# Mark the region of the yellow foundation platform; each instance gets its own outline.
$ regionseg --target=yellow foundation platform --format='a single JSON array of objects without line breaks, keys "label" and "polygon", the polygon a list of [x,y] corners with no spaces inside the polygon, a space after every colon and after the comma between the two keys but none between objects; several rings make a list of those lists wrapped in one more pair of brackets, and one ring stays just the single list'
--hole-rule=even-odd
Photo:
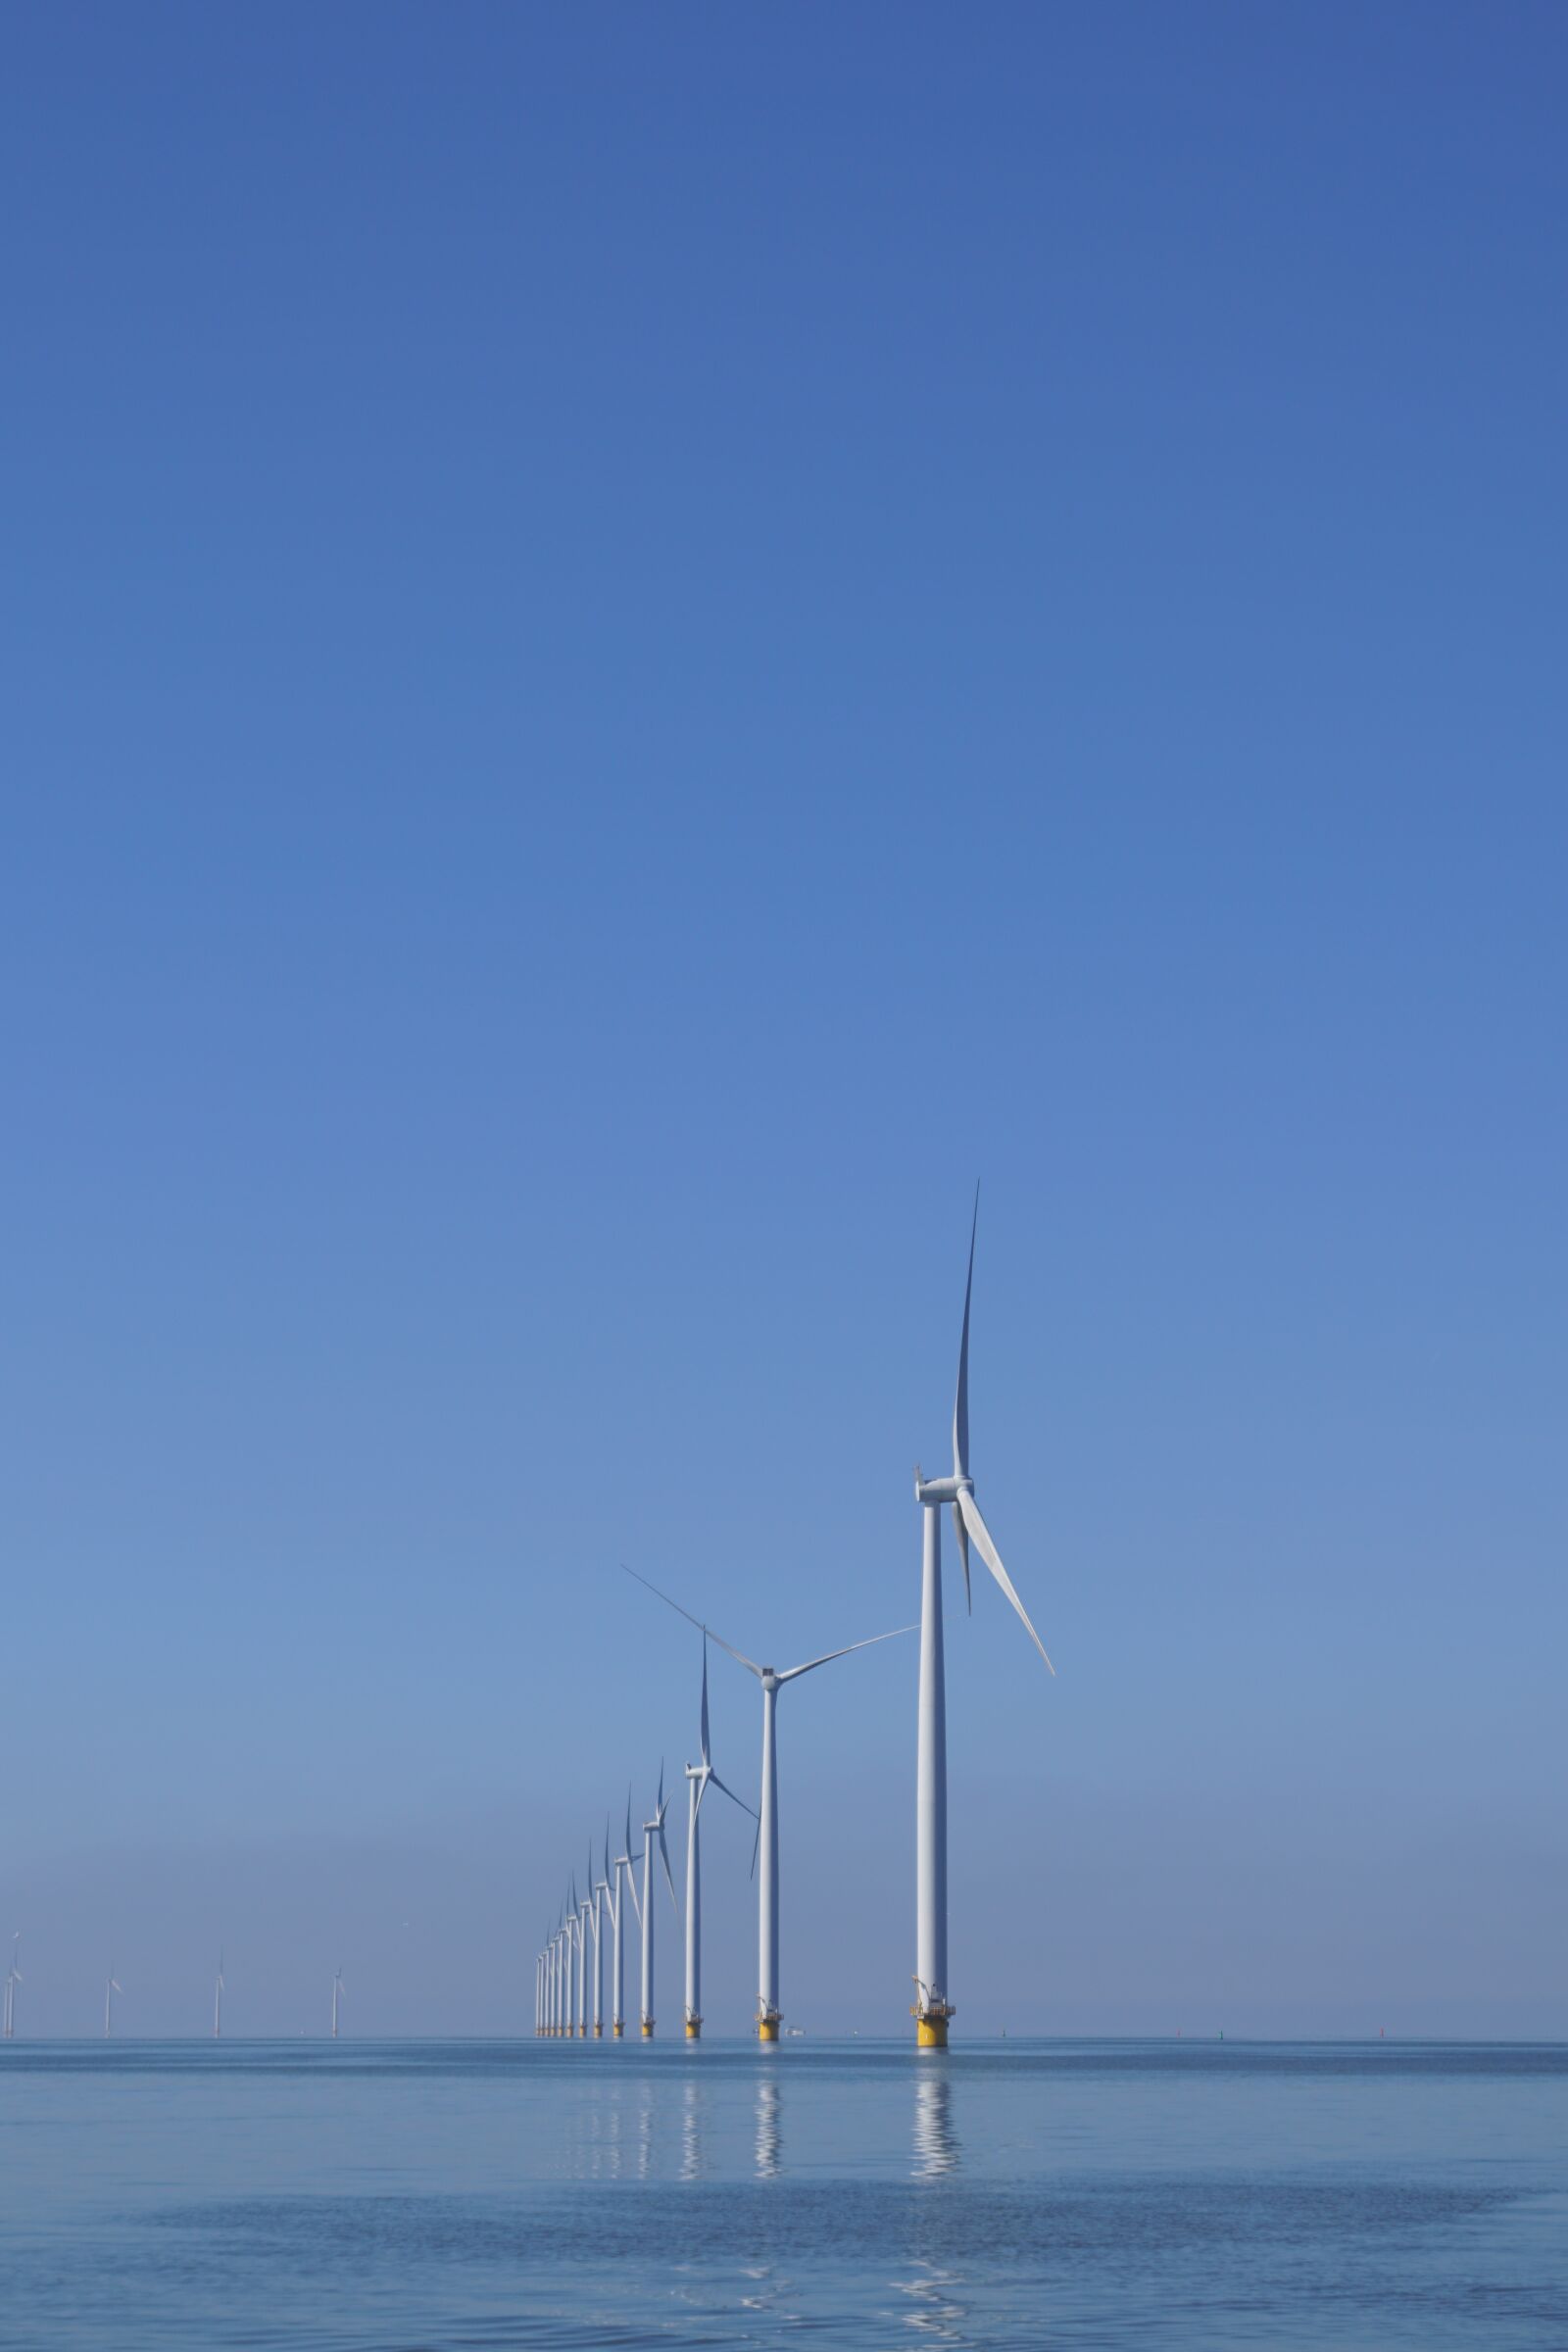
[{"label": "yellow foundation platform", "polygon": [[641,2026],[641,2035],[645,2038],[653,2038],[655,2030],[655,2020],[643,2020]]},{"label": "yellow foundation platform", "polygon": [[916,2021],[917,2047],[921,2049],[947,2048],[949,2037],[949,2022],[956,2013],[954,2005],[939,1998],[911,2007],[910,2014]]},{"label": "yellow foundation platform", "polygon": [[602,2023],[596,2023],[593,2029],[594,2038],[603,2037],[604,2029]]},{"label": "yellow foundation platform", "polygon": [[694,2040],[700,2038],[702,2022],[700,2018],[695,2019],[687,2018],[685,2025],[685,2037]]},{"label": "yellow foundation platform", "polygon": [[624,2027],[622,2022],[615,2022],[612,2027],[612,2037],[617,2038],[623,2037],[624,2032]]},{"label": "yellow foundation platform", "polygon": [[758,2018],[757,2033],[760,2042],[776,2043],[780,2036],[781,2018],[777,2016]]}]

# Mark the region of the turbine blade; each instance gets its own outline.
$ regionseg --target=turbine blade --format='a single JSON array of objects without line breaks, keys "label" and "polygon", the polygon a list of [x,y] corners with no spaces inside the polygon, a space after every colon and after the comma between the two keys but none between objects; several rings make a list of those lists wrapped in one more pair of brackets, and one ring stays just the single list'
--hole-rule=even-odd
[{"label": "turbine blade", "polygon": [[781,1685],[829,1662],[859,1649],[902,1635],[918,1631],[917,1626],[911,1625],[851,1644],[777,1674],[776,1680]]},{"label": "turbine blade", "polygon": [[749,1877],[755,1878],[760,1850],[760,1813],[756,1816],[757,1822],[757,1830],[754,1839],[754,1847]]},{"label": "turbine blade", "polygon": [[979,1185],[977,1181],[972,1224],[954,1417],[954,1474],[960,1478],[968,1475],[968,1356],[971,1294],[978,1208]]},{"label": "turbine blade", "polygon": [[1054,1676],[1054,1668],[1004,1566],[973,1495],[966,1490],[960,1490],[958,1502],[969,1531],[984,1560],[1020,1618],[1051,1673]]},{"label": "turbine blade", "polygon": [[709,1777],[712,1785],[716,1787],[751,1817],[760,1822],[760,1815],[733,1791],[716,1773],[710,1771]]},{"label": "turbine blade", "polygon": [[763,1671],[759,1665],[726,1642],[710,1627],[705,1626],[704,1631],[716,1644],[760,1681]]},{"label": "turbine blade", "polygon": [[965,1591],[967,1612],[972,1615],[972,1596],[970,1583],[970,1571],[968,1538],[962,1515],[956,1499],[953,1508],[953,1519],[962,1571]]},{"label": "turbine blade", "polygon": [[672,1907],[678,1919],[679,1909],[674,1887],[663,1825],[663,1813],[662,1808],[658,1823],[658,1840],[661,1858]]},{"label": "turbine blade", "polygon": [[627,1882],[632,1900],[635,1917],[640,1930],[642,1918],[637,1884],[637,1873],[634,1865],[627,1864]]},{"label": "turbine blade", "polygon": [[633,1577],[715,1642],[741,1664],[760,1677],[762,1671],[756,1663],[725,1642],[703,1621],[693,1615],[640,1573],[622,1564],[625,1572]]},{"label": "turbine blade", "polygon": [[710,1762],[710,1741],[707,1657],[708,1638],[705,1628],[704,1635],[701,1707],[701,1761],[706,1766]]}]

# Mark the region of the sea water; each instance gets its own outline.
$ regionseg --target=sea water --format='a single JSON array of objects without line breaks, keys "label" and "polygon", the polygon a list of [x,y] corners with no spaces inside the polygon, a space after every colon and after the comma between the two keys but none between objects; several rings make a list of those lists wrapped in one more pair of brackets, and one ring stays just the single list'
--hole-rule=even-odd
[{"label": "sea water", "polygon": [[9,2044],[0,2048],[0,2344],[32,2352],[290,2347],[295,2352],[492,2352],[499,2347],[853,2345],[1465,2348],[1568,2347],[1568,2051],[1564,2047],[999,2042],[920,2055],[902,2043],[547,2042]]}]

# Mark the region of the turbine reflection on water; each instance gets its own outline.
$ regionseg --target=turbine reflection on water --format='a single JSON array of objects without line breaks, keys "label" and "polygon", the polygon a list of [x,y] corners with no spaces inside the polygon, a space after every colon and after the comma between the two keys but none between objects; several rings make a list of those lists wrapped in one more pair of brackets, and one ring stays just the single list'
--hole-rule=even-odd
[{"label": "turbine reflection on water", "polygon": [[945,2064],[932,2068],[922,2065],[916,2076],[913,2127],[913,2156],[912,2179],[933,2180],[957,2171],[961,2150],[952,2120],[951,2083]]},{"label": "turbine reflection on water", "polygon": [[781,2168],[781,2109],[780,2086],[770,2065],[759,2080],[756,2113],[756,2162],[759,2175],[765,2178],[776,2178]]},{"label": "turbine reflection on water", "polygon": [[703,2169],[701,2134],[701,2095],[697,2082],[687,2079],[683,2088],[682,2119],[682,2150],[680,2177],[683,2180],[696,2180]]}]

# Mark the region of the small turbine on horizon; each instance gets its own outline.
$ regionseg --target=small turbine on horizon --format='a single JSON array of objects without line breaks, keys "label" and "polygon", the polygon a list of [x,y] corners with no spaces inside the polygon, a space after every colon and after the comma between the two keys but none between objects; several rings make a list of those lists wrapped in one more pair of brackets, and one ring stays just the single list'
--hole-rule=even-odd
[{"label": "small turbine on horizon", "polygon": [[213,2032],[215,2040],[221,2037],[221,2007],[224,1988],[224,1963],[222,1950],[220,1948],[220,1963],[216,1981],[215,1991],[214,2025]]},{"label": "small turbine on horizon", "polygon": [[332,1986],[330,2037],[335,2040],[339,2037],[340,2004],[345,1992],[341,1967],[334,1972]]},{"label": "small turbine on horizon", "polygon": [[24,1981],[18,1963],[20,1944],[20,1930],[14,1936],[13,1951],[4,1986],[4,2011],[3,2037],[8,2040],[15,2037],[15,1987]]},{"label": "small turbine on horizon", "polygon": [[104,2038],[111,2038],[113,2018],[112,2005],[114,1994],[123,1990],[111,1969],[106,1985]]}]

